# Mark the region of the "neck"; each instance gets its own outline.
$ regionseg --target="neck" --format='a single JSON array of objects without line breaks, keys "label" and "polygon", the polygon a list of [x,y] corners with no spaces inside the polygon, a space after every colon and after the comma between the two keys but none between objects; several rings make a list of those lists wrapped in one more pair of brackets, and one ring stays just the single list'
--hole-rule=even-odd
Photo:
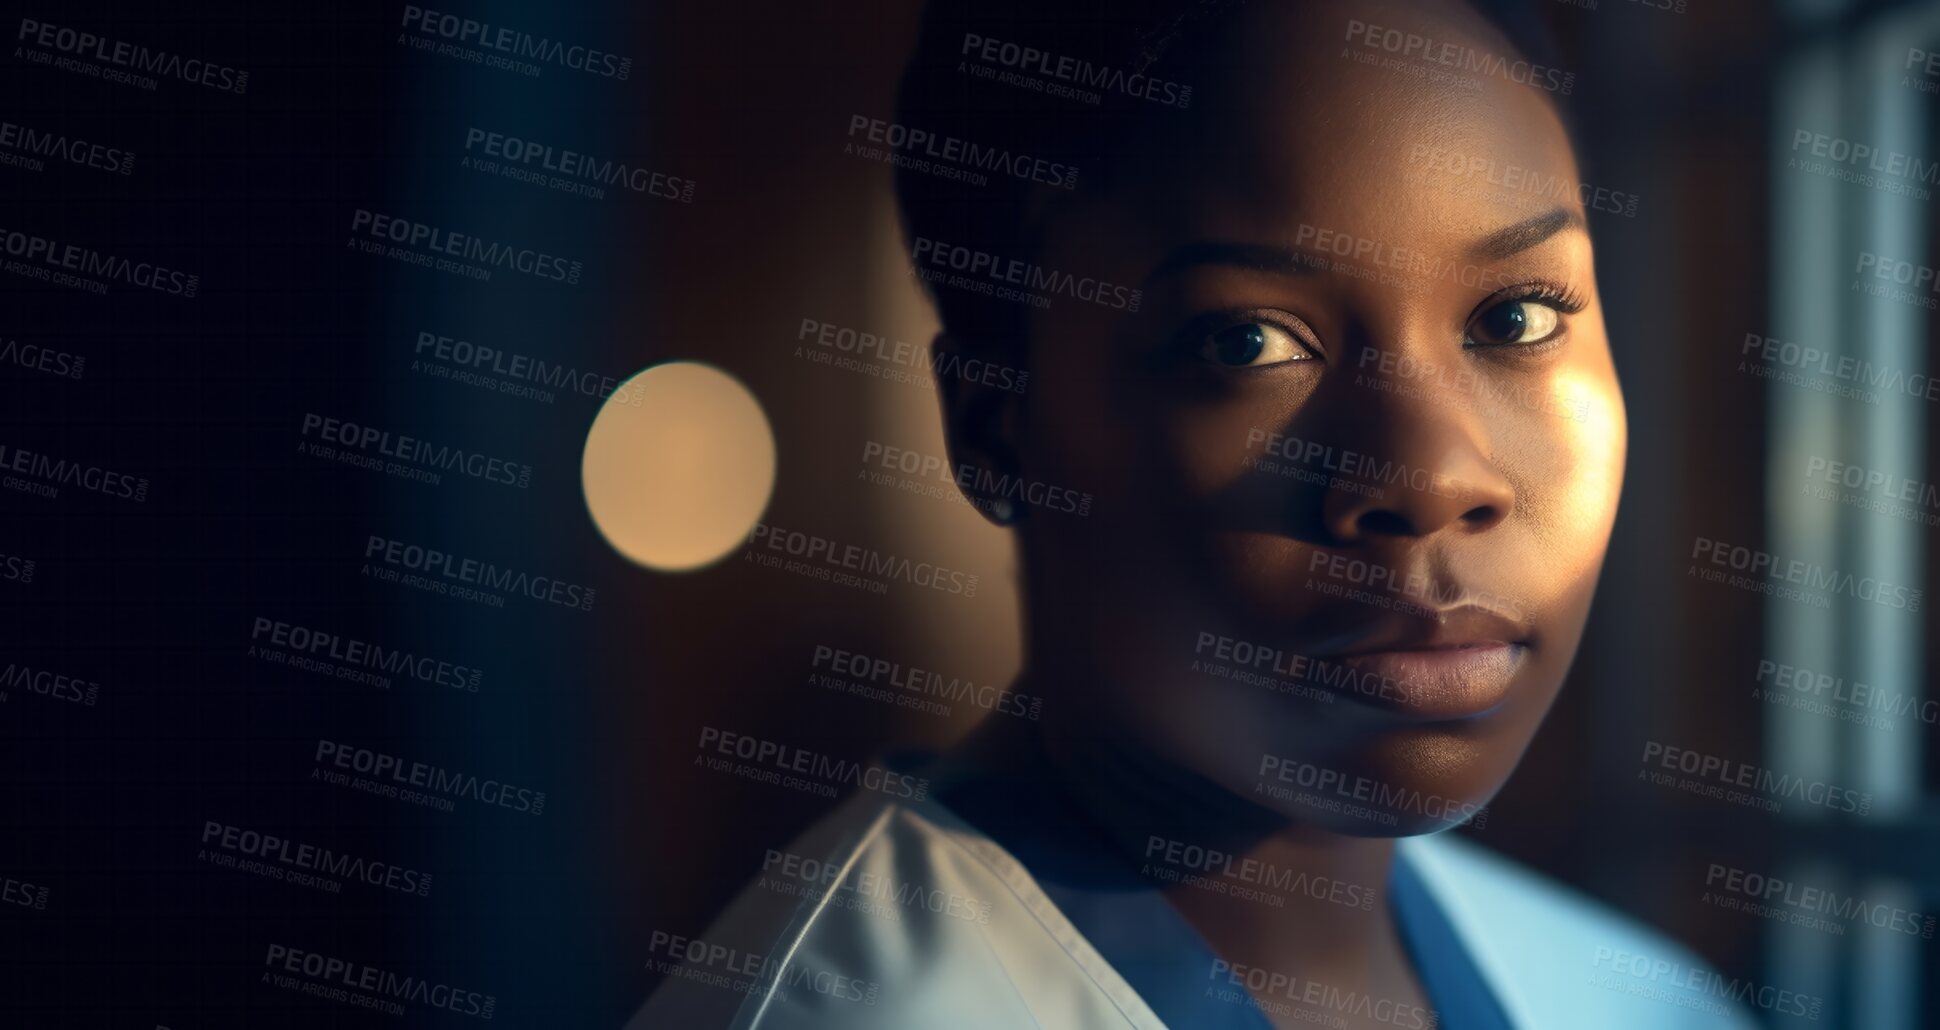
[{"label": "neck", "polygon": [[[987,761],[1037,764],[1127,862],[1142,869],[1223,960],[1346,990],[1401,1000],[1416,996],[1416,986],[1395,927],[1387,886],[1394,853],[1393,839],[1350,837],[1291,820],[1186,769],[1076,710],[1081,705],[1051,702],[1038,725],[999,718],[986,722],[971,747]],[[1018,689],[1049,699],[1071,698],[1076,691],[1057,688],[1076,682],[1096,682],[1095,672],[1034,662],[1020,678]]]}]

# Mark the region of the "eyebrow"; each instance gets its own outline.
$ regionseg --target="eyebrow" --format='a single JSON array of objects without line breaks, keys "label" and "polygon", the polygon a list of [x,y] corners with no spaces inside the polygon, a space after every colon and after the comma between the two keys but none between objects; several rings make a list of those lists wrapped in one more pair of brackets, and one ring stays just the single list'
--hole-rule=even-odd
[{"label": "eyebrow", "polygon": [[[1147,284],[1201,265],[1226,265],[1279,274],[1312,275],[1328,270],[1334,257],[1324,251],[1309,251],[1258,244],[1218,241],[1203,241],[1182,245],[1167,253],[1146,280]],[[1468,256],[1478,260],[1502,260],[1536,246],[1568,229],[1587,232],[1587,226],[1576,212],[1560,207],[1490,233],[1469,247]]]},{"label": "eyebrow", "polygon": [[1534,247],[1566,229],[1588,231],[1582,217],[1572,210],[1560,207],[1492,233],[1470,248],[1470,255],[1479,259],[1500,260]]},{"label": "eyebrow", "polygon": [[1151,282],[1203,265],[1228,265],[1281,274],[1315,274],[1324,269],[1331,260],[1327,255],[1265,245],[1216,241],[1189,243],[1169,251],[1146,279]]}]

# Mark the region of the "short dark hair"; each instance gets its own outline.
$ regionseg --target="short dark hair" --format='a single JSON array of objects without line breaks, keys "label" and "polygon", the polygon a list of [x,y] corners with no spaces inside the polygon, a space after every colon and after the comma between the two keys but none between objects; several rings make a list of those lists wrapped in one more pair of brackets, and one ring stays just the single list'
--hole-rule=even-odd
[{"label": "short dark hair", "polygon": [[[1198,72],[1218,58],[1222,32],[1249,0],[928,0],[900,85],[895,120],[899,125],[1077,169],[1077,190],[1094,191],[1109,185],[1112,170],[1138,158],[1138,143],[1159,118],[1178,117],[1190,103],[1191,84],[1211,77]],[[1038,225],[1057,191],[1022,176],[991,174],[976,184],[898,164],[894,180],[906,241],[913,249],[919,239],[967,246],[1006,258],[1032,260],[1039,250]],[[1028,307],[970,291],[930,288],[944,330],[956,337],[1021,345],[1028,328]],[[1554,67],[1554,43],[1531,0],[1468,0],[1526,60]],[[1043,75],[1021,74],[1004,80],[1003,71],[970,54],[992,41],[1002,44],[1006,62],[1028,48],[1071,72],[1082,97],[1051,91]]]}]

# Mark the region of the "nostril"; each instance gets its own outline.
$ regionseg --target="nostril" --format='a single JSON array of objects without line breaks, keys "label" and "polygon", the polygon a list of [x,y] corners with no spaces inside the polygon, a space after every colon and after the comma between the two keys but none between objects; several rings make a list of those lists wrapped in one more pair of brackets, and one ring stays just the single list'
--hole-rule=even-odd
[{"label": "nostril", "polygon": [[1462,517],[1462,521],[1474,526],[1486,528],[1500,521],[1504,515],[1503,510],[1493,505],[1480,505],[1466,512]]},{"label": "nostril", "polygon": [[1413,528],[1407,519],[1399,513],[1391,510],[1377,508],[1365,511],[1356,520],[1359,529],[1369,534],[1388,535],[1412,535]]}]

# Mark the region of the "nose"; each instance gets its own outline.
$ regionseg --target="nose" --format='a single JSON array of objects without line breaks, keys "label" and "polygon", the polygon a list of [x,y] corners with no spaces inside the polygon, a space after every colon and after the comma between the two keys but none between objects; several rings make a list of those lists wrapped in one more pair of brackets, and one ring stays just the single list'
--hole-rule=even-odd
[{"label": "nose", "polygon": [[1514,484],[1494,465],[1486,423],[1459,398],[1420,384],[1396,383],[1392,391],[1366,390],[1371,396],[1354,398],[1337,408],[1336,428],[1359,454],[1348,473],[1331,476],[1322,501],[1321,520],[1325,531],[1340,543],[1364,542],[1382,538],[1419,538],[1445,532],[1480,533],[1504,522],[1514,508]]}]

